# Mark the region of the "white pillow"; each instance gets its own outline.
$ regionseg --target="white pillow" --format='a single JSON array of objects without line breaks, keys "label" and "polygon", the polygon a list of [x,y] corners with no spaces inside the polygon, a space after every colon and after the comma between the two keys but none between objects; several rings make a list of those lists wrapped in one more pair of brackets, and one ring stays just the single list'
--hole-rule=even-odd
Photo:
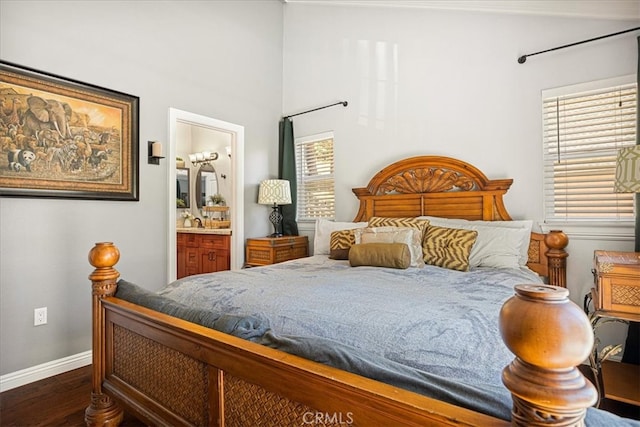
[{"label": "white pillow", "polygon": [[331,233],[335,231],[359,228],[367,227],[369,222],[337,222],[324,219],[317,219],[315,224],[314,245],[313,255],[329,255],[330,249],[330,243]]},{"label": "white pillow", "polygon": [[410,267],[424,267],[425,263],[423,258],[422,245],[423,231],[418,229],[407,227],[381,226],[383,227],[374,227],[360,228],[354,231],[355,244],[378,243],[405,243],[409,248],[411,256]]},{"label": "white pillow", "polygon": [[482,266],[500,268],[516,268],[527,265],[528,259],[528,251],[533,221],[529,220],[499,221],[490,221],[457,219],[423,216],[422,218],[428,219],[432,225],[454,228],[460,228],[478,231],[478,236],[470,255],[470,267]]}]

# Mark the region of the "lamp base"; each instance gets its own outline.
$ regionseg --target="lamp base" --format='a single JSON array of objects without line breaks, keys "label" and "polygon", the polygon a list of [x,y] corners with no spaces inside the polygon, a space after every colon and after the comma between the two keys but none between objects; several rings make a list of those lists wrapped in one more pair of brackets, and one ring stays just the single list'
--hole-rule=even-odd
[{"label": "lamp base", "polygon": [[272,208],[273,209],[269,216],[269,219],[273,226],[274,228],[274,232],[268,237],[281,237],[282,235],[283,234],[279,232],[279,226],[282,221],[283,217],[278,210],[278,207],[275,203]]}]

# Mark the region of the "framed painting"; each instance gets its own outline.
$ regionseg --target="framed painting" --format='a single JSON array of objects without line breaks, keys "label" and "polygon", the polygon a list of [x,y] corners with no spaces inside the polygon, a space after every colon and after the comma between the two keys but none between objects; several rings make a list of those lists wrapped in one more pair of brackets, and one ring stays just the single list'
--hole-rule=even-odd
[{"label": "framed painting", "polygon": [[0,196],[97,199],[139,201],[139,98],[134,96],[66,78],[0,60]]}]

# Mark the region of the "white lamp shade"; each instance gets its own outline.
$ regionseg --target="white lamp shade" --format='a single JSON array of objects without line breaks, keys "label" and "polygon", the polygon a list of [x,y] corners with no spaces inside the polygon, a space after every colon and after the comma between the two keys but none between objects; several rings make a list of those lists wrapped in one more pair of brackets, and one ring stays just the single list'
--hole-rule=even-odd
[{"label": "white lamp shade", "polygon": [[288,180],[270,179],[269,180],[265,180],[260,183],[258,201],[259,204],[278,205],[292,204],[291,197],[290,185]]},{"label": "white lamp shade", "polygon": [[616,173],[614,191],[617,193],[640,193],[640,145],[635,145],[635,146],[624,148],[618,151],[616,163]]}]

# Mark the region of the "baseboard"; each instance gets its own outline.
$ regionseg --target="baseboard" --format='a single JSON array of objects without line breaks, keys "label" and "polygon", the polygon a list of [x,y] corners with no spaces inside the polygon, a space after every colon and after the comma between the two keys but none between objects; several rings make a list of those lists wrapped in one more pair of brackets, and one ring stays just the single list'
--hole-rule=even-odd
[{"label": "baseboard", "polygon": [[4,375],[0,376],[0,392],[2,392],[56,375],[91,364],[92,362],[92,350],[88,351],[56,360],[32,367]]}]

